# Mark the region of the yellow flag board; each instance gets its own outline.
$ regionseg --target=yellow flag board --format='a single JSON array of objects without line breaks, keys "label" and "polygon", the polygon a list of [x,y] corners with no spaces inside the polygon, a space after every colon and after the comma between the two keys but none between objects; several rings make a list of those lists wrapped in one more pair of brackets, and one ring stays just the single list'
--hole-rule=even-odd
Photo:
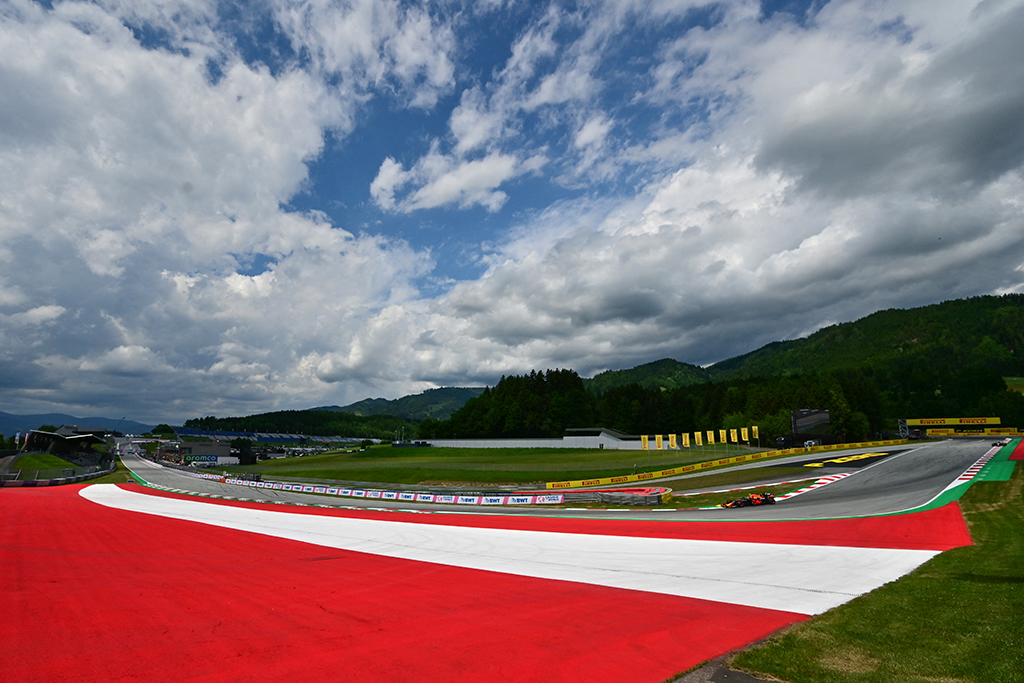
[{"label": "yellow flag board", "polygon": [[738,443],[738,430],[736,429],[731,429],[730,432],[730,441],[733,443]]},{"label": "yellow flag board", "polygon": [[746,442],[750,441],[749,436],[748,428],[744,427],[745,428],[741,428],[741,433],[742,441]]},{"label": "yellow flag board", "polygon": [[715,445],[714,431],[709,429],[706,433],[707,437],[707,444],[710,445]]},{"label": "yellow flag board", "polygon": [[719,443],[723,444],[727,443],[727,433],[725,429],[721,429],[720,431],[719,429]]},{"label": "yellow flag board", "polygon": [[752,425],[752,435],[754,439],[759,439],[758,426],[754,425],[753,427]]},{"label": "yellow flag board", "polygon": [[694,441],[696,446],[702,446],[702,436],[700,432],[699,431],[694,433]]},{"label": "yellow flag board", "polygon": [[646,435],[641,435],[642,450],[646,451],[649,450],[649,437]]},{"label": "yellow flag board", "polygon": [[663,450],[664,442],[663,435],[658,434],[660,435],[656,435],[656,449],[659,450]]},{"label": "yellow flag board", "polygon": [[688,448],[690,447],[689,438],[689,433],[685,433],[681,434],[682,444],[683,448]]},{"label": "yellow flag board", "polygon": [[677,445],[676,434],[670,434],[669,437],[669,448],[672,449],[676,449]]}]

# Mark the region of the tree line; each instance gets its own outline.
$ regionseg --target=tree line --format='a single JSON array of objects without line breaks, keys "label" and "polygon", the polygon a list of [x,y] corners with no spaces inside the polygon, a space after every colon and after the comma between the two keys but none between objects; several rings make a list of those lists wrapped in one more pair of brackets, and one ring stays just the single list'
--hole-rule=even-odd
[{"label": "tree line", "polygon": [[633,384],[611,388],[599,394],[585,390],[583,380],[573,370],[561,369],[502,378],[497,385],[467,403],[447,420],[423,420],[418,431],[421,438],[558,438],[569,428],[607,427],[631,434],[665,434],[758,426],[762,440],[791,435],[791,411],[798,408],[829,409],[832,435],[836,441],[852,442],[877,438],[882,434],[895,432],[899,418],[975,416],[1000,416],[1005,426],[1024,426],[1024,395],[1008,391],[998,370],[980,361],[961,368],[945,368],[934,359],[917,358],[915,362],[899,363],[887,370],[869,367],[829,372],[723,381],[666,389]]}]

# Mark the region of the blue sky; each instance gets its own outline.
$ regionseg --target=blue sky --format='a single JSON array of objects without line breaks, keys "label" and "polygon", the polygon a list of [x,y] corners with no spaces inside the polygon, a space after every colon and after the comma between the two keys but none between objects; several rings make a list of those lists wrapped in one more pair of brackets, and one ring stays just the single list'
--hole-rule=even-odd
[{"label": "blue sky", "polygon": [[1024,4],[1018,1],[652,2],[477,2],[132,0],[46,3],[0,0],[0,386],[0,411],[115,415],[164,422],[396,397],[438,386],[493,384],[502,375],[565,366],[587,375],[664,358],[707,364],[879,310],[1024,289],[1024,229],[1021,206],[1024,153]]}]

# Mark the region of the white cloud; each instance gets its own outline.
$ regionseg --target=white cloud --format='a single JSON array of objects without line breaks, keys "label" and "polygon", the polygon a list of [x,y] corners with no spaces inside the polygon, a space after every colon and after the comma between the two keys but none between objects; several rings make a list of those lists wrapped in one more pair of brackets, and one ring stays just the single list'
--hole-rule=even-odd
[{"label": "white cloud", "polygon": [[[763,21],[757,1],[726,3],[699,27],[680,19],[692,5],[596,2],[575,10],[420,6],[391,2],[272,2],[279,43],[255,60],[224,25],[213,2],[59,3],[53,8],[12,0],[0,18],[0,312],[0,410],[136,410],[136,419],[173,420],[207,414],[243,414],[408,393],[437,385],[493,382],[502,374],[559,366],[587,373],[670,356],[702,364],[885,307],[920,305],[958,296],[1022,290],[1024,125],[1021,2],[849,2],[824,4],[801,26],[782,13]],[[362,106],[374,97],[432,123],[416,133],[426,153],[375,146],[377,170],[358,227],[332,223],[325,213],[285,209],[302,191],[309,205],[328,202],[310,176],[330,134],[343,155],[348,136],[374,124]],[[450,276],[434,269],[446,236],[421,249],[374,231],[391,219],[425,233],[441,228],[412,216],[477,207],[496,225],[466,257],[488,269],[429,299],[417,289],[422,278]],[[491,72],[458,61],[472,51],[476,23],[526,16]],[[159,45],[143,45],[126,24],[154,27]],[[541,185],[536,204],[517,193]]]}]

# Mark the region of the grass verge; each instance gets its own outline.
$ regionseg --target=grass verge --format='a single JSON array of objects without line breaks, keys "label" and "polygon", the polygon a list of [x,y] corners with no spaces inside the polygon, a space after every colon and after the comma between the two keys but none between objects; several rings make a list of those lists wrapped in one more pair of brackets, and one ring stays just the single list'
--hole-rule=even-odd
[{"label": "grass verge", "polygon": [[894,681],[913,683],[978,683],[1024,681],[1024,468],[1018,467],[1009,482],[980,482],[973,484],[960,503],[975,545],[944,552],[907,576],[804,623],[795,626],[734,657],[733,665],[756,674],[767,674],[792,683],[888,683]]},{"label": "grass verge", "polygon": [[21,456],[14,464],[12,469],[21,470],[39,470],[65,468],[70,468],[75,467],[75,465],[54,455],[43,453]]}]

